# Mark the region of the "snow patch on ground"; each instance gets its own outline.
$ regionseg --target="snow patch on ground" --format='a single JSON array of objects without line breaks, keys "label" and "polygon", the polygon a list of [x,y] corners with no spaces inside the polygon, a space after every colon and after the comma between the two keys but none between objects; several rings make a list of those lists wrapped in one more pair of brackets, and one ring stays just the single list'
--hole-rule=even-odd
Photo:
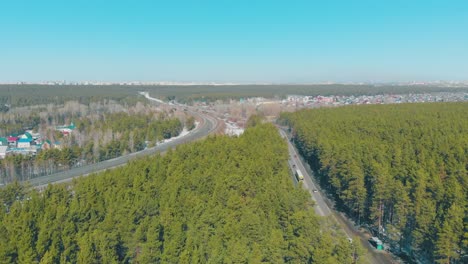
[{"label": "snow patch on ground", "polygon": [[185,136],[189,134],[193,131],[194,131],[198,128],[199,124],[199,122],[197,121],[195,121],[195,128],[189,131],[188,131],[186,127],[184,127],[182,131],[178,136],[172,137],[168,139],[165,139],[157,143],[157,145],[164,143],[170,142],[174,140]]},{"label": "snow patch on ground", "polygon": [[224,123],[226,124],[225,133],[227,135],[233,136],[237,136],[241,135],[244,131],[244,129],[239,127],[234,123],[227,121]]},{"label": "snow patch on ground", "polygon": [[156,98],[150,97],[148,92],[139,92],[140,95],[142,95],[149,100],[151,100],[159,103],[164,104],[165,102],[161,100]]},{"label": "snow patch on ground", "polygon": [[190,131],[188,131],[184,126],[184,128],[181,133],[177,136],[169,138],[170,139],[165,139],[159,142],[158,141],[158,145],[164,143],[170,142],[174,140],[182,137],[190,133]]}]

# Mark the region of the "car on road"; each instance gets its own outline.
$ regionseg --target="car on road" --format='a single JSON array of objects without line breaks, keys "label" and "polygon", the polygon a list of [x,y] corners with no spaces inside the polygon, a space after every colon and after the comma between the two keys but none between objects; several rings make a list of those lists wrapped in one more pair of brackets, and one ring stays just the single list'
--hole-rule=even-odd
[{"label": "car on road", "polygon": [[291,166],[295,169],[296,168],[296,164],[294,164]]},{"label": "car on road", "polygon": [[313,190],[314,193],[318,192],[318,190],[314,189]]}]

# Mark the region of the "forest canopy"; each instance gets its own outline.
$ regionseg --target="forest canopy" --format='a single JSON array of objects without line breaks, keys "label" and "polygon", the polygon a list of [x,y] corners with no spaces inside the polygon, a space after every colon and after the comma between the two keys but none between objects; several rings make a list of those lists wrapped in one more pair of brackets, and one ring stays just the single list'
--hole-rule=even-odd
[{"label": "forest canopy", "polygon": [[282,121],[291,127],[295,143],[316,173],[323,187],[333,194],[338,204],[358,223],[367,223],[375,227],[379,234],[408,252],[421,254],[430,259],[443,263],[458,259],[467,253],[468,239],[468,103],[432,103],[424,104],[361,106],[308,110],[283,114]]},{"label": "forest canopy", "polygon": [[320,225],[318,217],[314,214],[310,197],[303,189],[293,187],[287,162],[288,156],[287,146],[273,125],[264,124],[251,127],[240,137],[219,136],[181,146],[163,156],[156,156],[138,160],[117,169],[75,180],[69,188],[62,185],[50,185],[41,193],[34,191],[26,192],[21,185],[12,184],[0,191],[0,202],[5,205],[0,212],[0,263],[221,263],[353,263],[353,247],[343,236],[332,234],[330,230]]}]

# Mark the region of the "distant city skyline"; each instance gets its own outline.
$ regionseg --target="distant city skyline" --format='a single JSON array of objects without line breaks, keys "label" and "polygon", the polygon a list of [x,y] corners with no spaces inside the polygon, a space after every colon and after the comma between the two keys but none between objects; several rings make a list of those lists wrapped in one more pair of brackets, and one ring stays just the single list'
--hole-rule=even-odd
[{"label": "distant city skyline", "polygon": [[88,0],[69,2],[54,0],[3,1],[0,5],[0,83],[61,81],[74,82],[102,82],[251,83],[368,83],[449,81],[468,82],[468,14],[468,2],[455,0],[415,1],[347,1],[343,0],[319,1],[224,1],[94,1]]},{"label": "distant city skyline", "polygon": [[401,81],[331,81],[287,82],[277,82],[255,81],[148,81],[134,80],[130,81],[122,80],[124,81],[108,80],[71,80],[73,81],[65,80],[15,80],[9,80],[5,81],[0,81],[0,85],[11,84],[29,84],[52,85],[74,85],[78,84],[83,85],[112,85],[116,84],[147,85],[331,85],[335,84],[350,85],[435,85],[439,84],[448,85],[468,86],[468,80],[437,80],[427,81],[423,80]]}]

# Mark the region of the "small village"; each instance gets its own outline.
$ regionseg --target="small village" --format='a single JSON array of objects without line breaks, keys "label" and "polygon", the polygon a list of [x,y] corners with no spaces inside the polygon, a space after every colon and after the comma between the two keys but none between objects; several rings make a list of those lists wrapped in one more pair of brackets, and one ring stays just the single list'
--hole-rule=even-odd
[{"label": "small village", "polygon": [[227,102],[219,100],[213,103],[199,102],[194,103],[194,105],[206,112],[216,116],[223,121],[225,126],[224,133],[231,136],[243,134],[246,122],[251,115],[260,113],[264,116],[266,120],[273,122],[278,118],[281,112],[290,112],[305,108],[335,107],[351,105],[390,104],[413,103],[440,102],[464,102],[468,101],[468,93],[464,92],[459,92],[455,93],[449,92],[435,92],[437,93],[407,94],[391,94],[369,95],[361,95],[339,96],[335,95],[325,96],[288,95],[283,99],[278,98],[274,99],[259,97],[232,99]]},{"label": "small village", "polygon": [[[6,137],[0,137],[0,159],[4,159],[7,155],[28,155],[35,156],[39,152],[43,150],[56,149],[61,149],[62,145],[60,141],[51,142],[50,140],[43,137],[40,133],[35,133],[33,130],[29,129],[20,134],[11,134]],[[56,126],[55,130],[61,133],[64,137],[68,136],[72,133],[76,126],[72,123],[69,125]]]}]

